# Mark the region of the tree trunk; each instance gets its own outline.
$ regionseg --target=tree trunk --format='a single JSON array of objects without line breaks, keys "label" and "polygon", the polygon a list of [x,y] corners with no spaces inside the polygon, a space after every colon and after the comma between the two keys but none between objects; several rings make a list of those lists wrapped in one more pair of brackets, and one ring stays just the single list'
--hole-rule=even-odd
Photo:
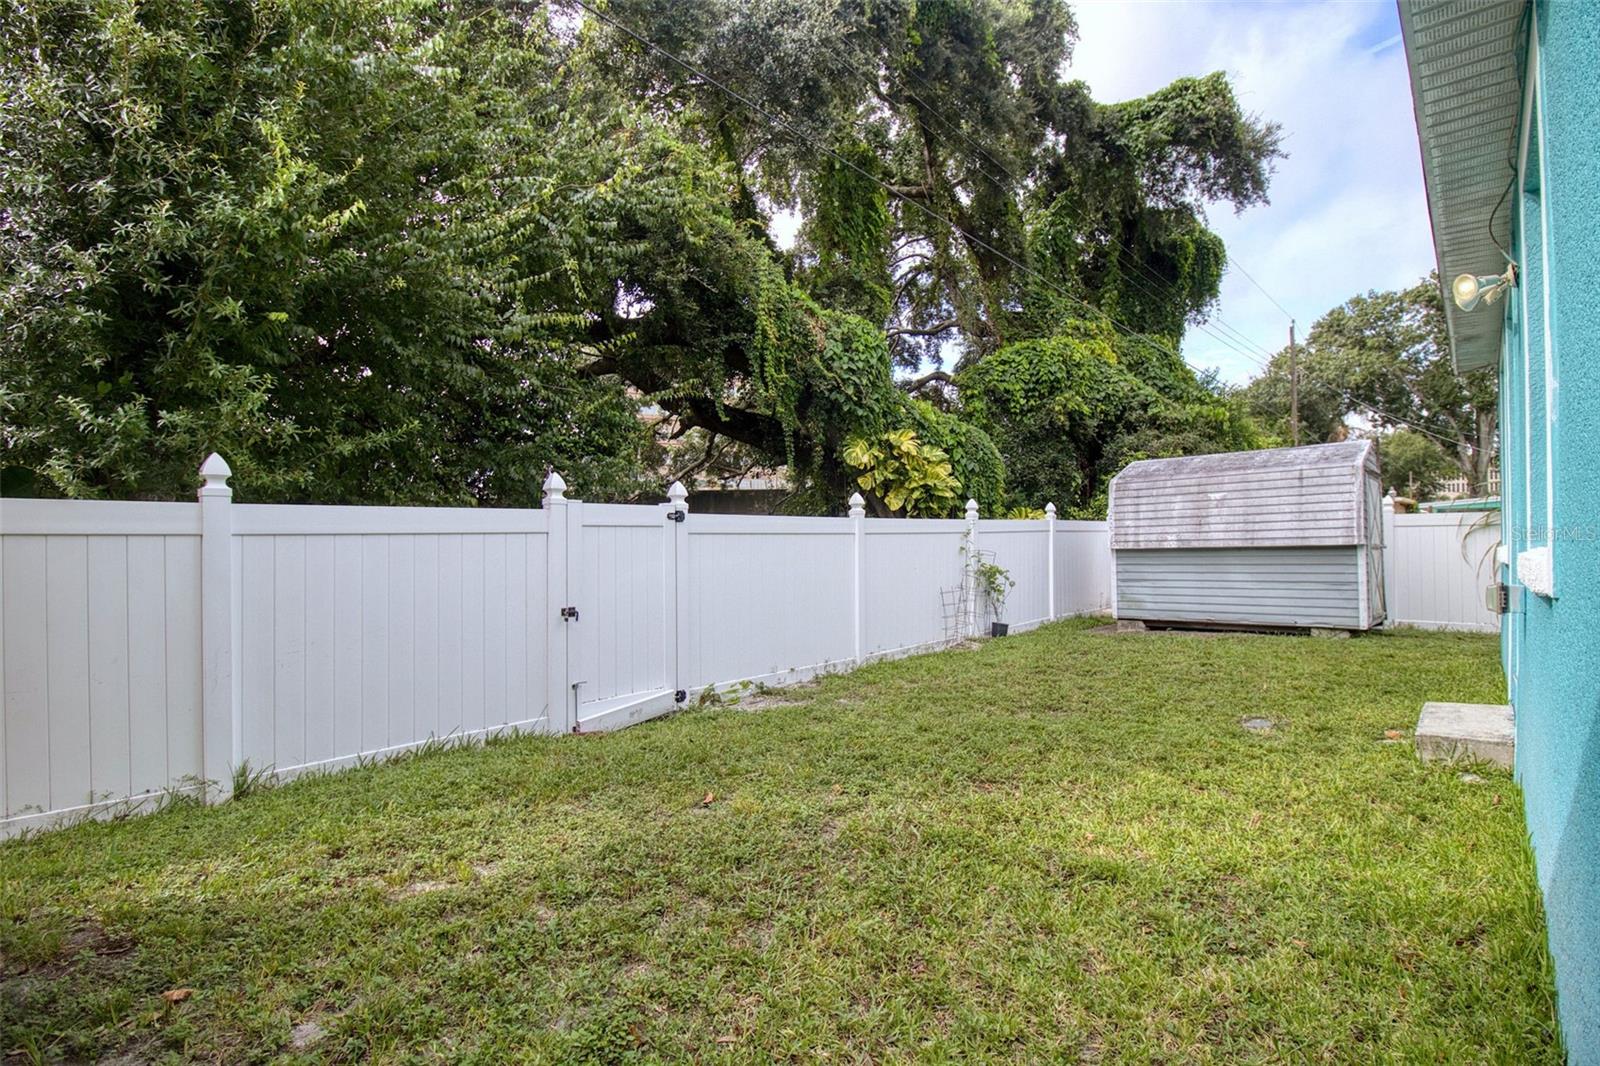
[{"label": "tree trunk", "polygon": [[1494,444],[1498,429],[1497,409],[1475,410],[1476,438],[1472,468],[1468,476],[1471,493],[1476,496],[1488,495],[1490,470],[1494,457]]}]

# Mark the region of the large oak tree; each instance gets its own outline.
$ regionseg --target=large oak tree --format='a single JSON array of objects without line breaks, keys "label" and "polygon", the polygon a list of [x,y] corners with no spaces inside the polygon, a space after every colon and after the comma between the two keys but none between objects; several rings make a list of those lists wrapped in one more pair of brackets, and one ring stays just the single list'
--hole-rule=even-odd
[{"label": "large oak tree", "polygon": [[[1182,81],[1145,99],[1104,107],[1059,74],[1075,42],[1070,10],[1062,3],[614,3],[608,15],[692,59],[694,75],[584,11],[488,1],[431,6],[376,0],[30,0],[1,7],[0,325],[6,342],[0,391],[7,490],[117,496],[186,496],[198,457],[215,448],[229,456],[247,499],[526,503],[551,465],[589,496],[628,498],[658,477],[639,407],[660,404],[671,427],[789,467],[808,509],[834,508],[861,473],[844,459],[849,446],[907,430],[948,458],[960,495],[1005,505],[1004,460],[1079,471],[1073,479],[1018,478],[1016,495],[1063,494],[1063,506],[1091,506],[1105,476],[1126,457],[1236,445],[1242,428],[1172,353],[1183,330],[1213,303],[1224,252],[1202,220],[1206,204],[1259,202],[1276,148],[1276,130],[1243,114],[1221,76]],[[1007,382],[1035,371],[1029,354],[1111,329],[1114,340],[1082,349],[1109,369]],[[1074,433],[1043,438],[1004,431],[1010,421],[1087,408]],[[786,254],[767,236],[771,211],[787,204],[803,214],[800,244]],[[713,76],[765,110],[727,96]],[[961,375],[929,367],[955,356]]]}]

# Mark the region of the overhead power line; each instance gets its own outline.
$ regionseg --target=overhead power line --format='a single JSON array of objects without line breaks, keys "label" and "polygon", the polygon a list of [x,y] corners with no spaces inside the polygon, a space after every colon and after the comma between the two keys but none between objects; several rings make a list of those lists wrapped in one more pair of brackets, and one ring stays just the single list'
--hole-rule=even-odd
[{"label": "overhead power line", "polygon": [[1253,340],[1234,327],[1218,319],[1216,323],[1219,329],[1230,335],[1237,344],[1233,346],[1236,351],[1240,350],[1238,345],[1242,345],[1260,356],[1270,360],[1276,353]]},{"label": "overhead power line", "polygon": [[[1333,383],[1317,378],[1317,382],[1332,389],[1340,395],[1347,404],[1361,408],[1376,417],[1405,426],[1429,437],[1451,448],[1459,447],[1459,442],[1444,436],[1420,424],[1396,414],[1376,407],[1352,395],[1348,390]],[[1270,371],[1270,364],[1258,356],[1242,349],[1236,345],[1229,345],[1230,350],[1245,357],[1264,371]]]},{"label": "overhead power line", "polygon": [[1459,448],[1459,442],[1444,436],[1421,425],[1388,412],[1383,411],[1336,388],[1347,401],[1383,419],[1398,423],[1434,439],[1452,449]]},{"label": "overhead power line", "polygon": [[1292,321],[1294,316],[1244,268],[1242,264],[1230,257],[1227,263],[1228,269],[1236,269],[1241,274],[1276,307]]}]

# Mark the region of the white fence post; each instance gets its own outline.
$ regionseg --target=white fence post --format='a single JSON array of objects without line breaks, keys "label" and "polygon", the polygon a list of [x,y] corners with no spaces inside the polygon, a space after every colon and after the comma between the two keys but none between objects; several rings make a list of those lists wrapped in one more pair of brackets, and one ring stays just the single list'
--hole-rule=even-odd
[{"label": "white fence post", "polygon": [[242,734],[241,709],[234,685],[233,537],[231,507],[232,491],[227,482],[232,470],[219,454],[211,453],[199,468],[202,484],[198,493],[201,516],[200,617],[201,657],[201,727],[203,776],[218,799],[231,795],[234,769],[242,762]]},{"label": "white fence post", "polygon": [[548,513],[546,575],[549,616],[547,630],[547,713],[552,731],[559,733],[570,732],[575,728],[576,712],[570,678],[570,629],[565,610],[569,603],[570,548],[568,523],[569,503],[565,496],[566,482],[553,470],[543,482],[542,508]]},{"label": "white fence post", "polygon": [[979,563],[978,550],[978,530],[979,506],[975,499],[969,498],[965,506],[965,517],[966,521],[965,540],[966,558],[965,562],[966,578],[964,583],[968,590],[970,614],[970,630],[968,635],[975,637],[981,633],[981,625],[979,615],[979,593],[976,577]]},{"label": "white fence post", "polygon": [[852,578],[853,600],[853,661],[859,666],[863,661],[864,643],[864,627],[863,564],[864,546],[865,500],[858,491],[849,496],[849,517],[852,523],[853,545],[853,571]]},{"label": "white fence post", "polygon": [[1057,509],[1055,503],[1051,502],[1045,506],[1046,524],[1046,534],[1048,539],[1047,558],[1048,587],[1047,592],[1047,619],[1052,622],[1057,618],[1056,603],[1056,527]]},{"label": "white fence post", "polygon": [[1394,579],[1396,532],[1396,497],[1392,488],[1384,498],[1382,508],[1382,534],[1383,540],[1381,556],[1382,563],[1383,599],[1386,624],[1392,626],[1398,621],[1398,615],[1394,598],[1396,586]]},{"label": "white fence post", "polygon": [[687,698],[687,672],[685,661],[686,642],[684,638],[689,614],[689,598],[687,592],[689,572],[688,536],[686,526],[688,519],[688,492],[682,482],[676,480],[668,487],[665,511],[669,514],[681,514],[683,518],[671,519],[672,531],[668,538],[667,592],[671,599],[666,611],[665,662],[675,692],[683,692]]}]

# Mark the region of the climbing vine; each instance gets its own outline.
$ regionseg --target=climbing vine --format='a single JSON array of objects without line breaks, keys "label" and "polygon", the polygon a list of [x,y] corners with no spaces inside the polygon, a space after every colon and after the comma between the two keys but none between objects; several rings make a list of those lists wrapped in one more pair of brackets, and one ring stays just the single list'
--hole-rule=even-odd
[{"label": "climbing vine", "polygon": [[856,139],[837,146],[836,157],[827,157],[816,172],[813,214],[806,233],[818,259],[808,278],[814,295],[826,305],[855,313],[872,322],[881,323],[887,318],[894,298],[887,257],[891,218],[884,189],[877,182],[883,168],[878,151]]},{"label": "climbing vine", "polygon": [[964,418],[987,432],[1004,456],[1009,506],[1036,506],[1052,501],[1073,517],[1102,517],[1108,480],[1129,461],[1140,458],[1243,449],[1262,446],[1256,428],[1221,397],[1208,390],[1167,349],[1117,334],[1107,324],[1070,320],[1052,337],[1007,346],[958,374]]}]

